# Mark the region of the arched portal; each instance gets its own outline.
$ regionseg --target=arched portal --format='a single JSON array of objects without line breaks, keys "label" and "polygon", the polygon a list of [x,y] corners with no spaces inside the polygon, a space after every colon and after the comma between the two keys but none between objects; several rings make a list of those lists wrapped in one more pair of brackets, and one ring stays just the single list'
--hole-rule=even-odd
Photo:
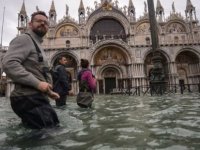
[{"label": "arched portal", "polygon": [[[145,69],[145,73],[148,79],[149,79],[150,75],[151,72],[154,66],[153,63],[152,59],[153,57],[153,52],[149,53],[146,57],[145,62],[144,60],[145,65],[144,63]],[[161,64],[162,62],[165,77],[165,81],[168,81],[169,80],[168,73],[169,75],[168,63],[167,58],[161,53],[160,52],[161,58]]]},{"label": "arched portal", "polygon": [[179,69],[178,72],[179,81],[179,85],[183,85],[187,83],[187,75],[186,70],[183,69]]},{"label": "arched portal", "polygon": [[114,88],[118,87],[118,82],[117,82],[120,77],[120,73],[119,72],[116,68],[112,67],[108,67],[104,69],[101,75],[103,77],[104,81],[105,89],[104,93],[107,94],[111,93]]},{"label": "arched portal", "polygon": [[179,84],[188,84],[199,83],[200,81],[199,76],[200,72],[199,65],[199,60],[198,56],[194,53],[190,51],[182,51],[182,52],[178,54],[175,60],[177,67],[178,80]]},{"label": "arched portal", "polygon": [[98,88],[98,93],[107,94],[108,94],[115,88],[123,88],[128,75],[129,69],[130,71],[130,66],[127,65],[129,60],[127,54],[125,50],[115,45],[104,45],[94,54],[93,61],[93,70],[96,74],[97,79],[98,81],[98,85],[97,90]]}]

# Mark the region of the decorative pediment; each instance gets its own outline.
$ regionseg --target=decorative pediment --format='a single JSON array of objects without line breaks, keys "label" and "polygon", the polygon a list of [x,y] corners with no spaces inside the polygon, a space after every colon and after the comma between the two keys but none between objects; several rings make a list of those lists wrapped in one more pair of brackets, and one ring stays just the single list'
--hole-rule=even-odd
[{"label": "decorative pediment", "polygon": [[170,16],[165,20],[167,21],[174,20],[178,20],[176,19],[180,20],[184,20],[184,17],[180,14],[182,13],[171,13]]},{"label": "decorative pediment", "polygon": [[65,16],[60,20],[58,22],[58,26],[60,24],[67,23],[71,23],[78,24],[78,21],[77,21],[73,18],[69,16]]}]

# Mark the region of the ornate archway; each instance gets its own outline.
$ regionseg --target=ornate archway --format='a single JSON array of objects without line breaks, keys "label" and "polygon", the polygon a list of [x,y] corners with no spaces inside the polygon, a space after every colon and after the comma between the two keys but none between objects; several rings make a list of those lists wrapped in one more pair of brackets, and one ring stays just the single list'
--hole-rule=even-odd
[{"label": "ornate archway", "polygon": [[[153,52],[152,52],[148,54],[145,59],[144,64],[145,68],[144,66],[145,70],[145,72],[147,79],[149,79],[150,73],[153,67],[153,64],[152,60],[153,56]],[[169,63],[167,59],[164,54],[161,53],[162,60],[161,58],[162,62],[160,62],[164,65],[163,66],[165,77],[165,81],[168,81],[169,80],[168,77],[169,79],[168,74],[169,74],[168,63]]]},{"label": "ornate archway", "polygon": [[97,79],[98,79],[98,92],[101,93],[109,94],[114,88],[119,88],[123,86],[122,80],[125,78],[127,78],[127,72],[128,68],[127,64],[129,63],[128,60],[129,60],[127,54],[119,47],[112,45],[105,45],[107,46],[103,46],[94,54],[93,61],[93,69],[95,70]]},{"label": "ornate archway", "polygon": [[101,77],[102,76],[104,80],[103,79],[104,84],[102,85],[106,85],[104,87],[104,90],[105,88],[104,93],[107,94],[111,93],[114,88],[118,87],[118,82],[117,82],[120,77],[120,72],[115,68],[111,66],[106,68],[102,71]]},{"label": "ornate archway", "polygon": [[186,51],[188,50],[184,51],[183,51],[178,54],[175,60],[177,68],[177,72],[179,83],[187,84],[198,83],[200,82],[200,78],[199,59],[197,55],[194,52],[190,51]]}]

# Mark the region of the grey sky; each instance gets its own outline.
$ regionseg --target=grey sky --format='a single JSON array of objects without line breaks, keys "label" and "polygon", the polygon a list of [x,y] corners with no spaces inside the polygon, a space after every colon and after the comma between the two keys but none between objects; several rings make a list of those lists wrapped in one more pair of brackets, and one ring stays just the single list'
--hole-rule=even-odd
[{"label": "grey sky", "polygon": [[[4,46],[8,46],[10,41],[17,35],[18,15],[19,12],[21,8],[23,1],[24,0],[0,0],[0,34],[2,30],[3,11],[4,5],[5,7],[5,11],[3,36],[3,40],[2,45]],[[80,0],[54,0],[55,7],[57,12],[57,20],[59,20],[65,15],[66,9],[66,3],[69,7],[69,15],[77,20],[78,20],[78,9],[80,2]],[[48,14],[52,1],[53,0],[25,0],[25,5],[28,16],[30,17],[31,14],[36,10],[36,6],[38,6],[40,10],[44,11]],[[174,1],[176,11],[179,12],[185,17],[185,13],[184,13],[186,6],[186,0],[159,0],[164,8],[165,12],[165,17],[167,18],[172,10],[172,2]],[[147,1],[145,0],[132,0],[136,10],[136,17],[138,18],[143,14],[144,10],[144,1]],[[200,19],[200,0],[191,0],[192,3],[196,8],[198,19]],[[83,0],[84,6],[85,8],[89,6],[94,9],[94,3],[95,1],[99,2],[102,0]],[[125,5],[129,6],[128,5],[129,0],[117,0],[120,2],[118,3],[119,7],[123,7]],[[154,0],[155,6],[158,0]]]}]

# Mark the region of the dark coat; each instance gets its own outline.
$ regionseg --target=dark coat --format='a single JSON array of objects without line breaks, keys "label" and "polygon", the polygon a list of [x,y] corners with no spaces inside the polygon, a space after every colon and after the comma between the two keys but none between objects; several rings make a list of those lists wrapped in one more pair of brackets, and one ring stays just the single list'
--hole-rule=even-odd
[{"label": "dark coat", "polygon": [[56,66],[55,70],[56,70],[58,74],[58,78],[57,81],[54,81],[54,89],[52,89],[60,95],[67,95],[70,87],[69,86],[70,82],[69,84],[69,79],[68,74],[65,68],[65,66],[61,65],[57,65],[59,66]]}]

